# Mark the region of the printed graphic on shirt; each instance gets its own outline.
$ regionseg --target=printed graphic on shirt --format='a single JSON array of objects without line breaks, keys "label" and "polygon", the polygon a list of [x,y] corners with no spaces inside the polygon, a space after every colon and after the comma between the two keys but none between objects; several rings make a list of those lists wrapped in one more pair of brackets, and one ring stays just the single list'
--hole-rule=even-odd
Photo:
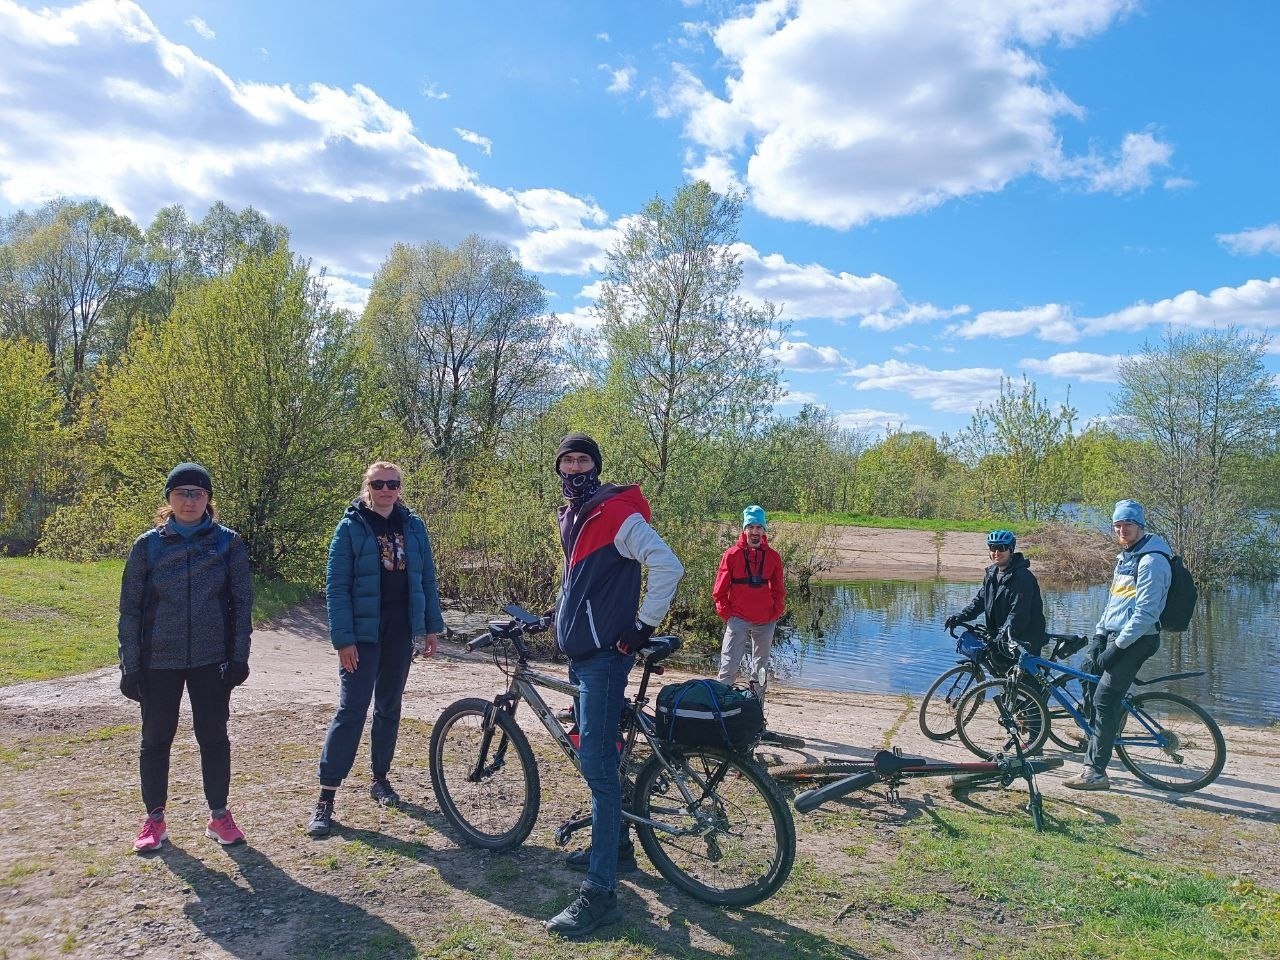
[{"label": "printed graphic on shirt", "polygon": [[380,534],[377,538],[379,544],[381,564],[386,571],[404,571],[407,567],[407,562],[404,533],[400,532]]},{"label": "printed graphic on shirt", "polygon": [[1123,598],[1134,598],[1137,594],[1135,577],[1131,575],[1118,575],[1114,577],[1110,590],[1111,594]]}]

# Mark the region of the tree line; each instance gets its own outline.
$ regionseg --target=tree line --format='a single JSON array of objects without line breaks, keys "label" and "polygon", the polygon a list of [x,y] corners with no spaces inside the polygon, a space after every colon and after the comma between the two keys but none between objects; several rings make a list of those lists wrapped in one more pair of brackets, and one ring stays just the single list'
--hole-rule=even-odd
[{"label": "tree line", "polygon": [[[1079,429],[1071,406],[1047,404],[1032,381],[1002,381],[998,399],[975,409],[968,427],[953,436],[848,429],[827,409],[810,403],[789,417],[774,411],[784,385],[775,356],[787,329],[782,306],[745,299],[735,243],[744,199],[697,182],[652,200],[627,223],[606,261],[591,329],[569,328],[548,308],[548,291],[500,244],[472,235],[457,245],[398,243],[386,254],[359,317],[332,306],[322,272],[292,251],[288,229],[250,208],[238,211],[218,202],[197,222],[178,206],[163,208],[144,230],[103,203],[60,200],[0,220],[0,533],[11,548],[75,559],[119,556],[149,521],[172,463],[194,458],[212,469],[221,516],[245,535],[258,573],[307,583],[321,578],[329,535],[368,461],[384,457],[404,464],[409,503],[428,518],[446,592],[479,601],[549,599],[559,571],[552,511],[561,502],[550,458],[563,433],[583,429],[601,439],[606,479],[641,483],[654,508],[654,522],[690,569],[677,600],[677,616],[705,619],[714,562],[735,531],[720,520],[749,502],[808,515],[853,514],[984,520],[1005,525],[1061,519],[1066,503],[1106,506],[1119,497],[1136,496],[1205,582],[1276,574],[1275,538],[1265,516],[1277,501],[1277,393],[1262,363],[1269,342],[1231,329],[1194,333],[1167,330],[1122,365],[1110,419]],[[812,568],[817,536],[783,537],[796,576]]]}]

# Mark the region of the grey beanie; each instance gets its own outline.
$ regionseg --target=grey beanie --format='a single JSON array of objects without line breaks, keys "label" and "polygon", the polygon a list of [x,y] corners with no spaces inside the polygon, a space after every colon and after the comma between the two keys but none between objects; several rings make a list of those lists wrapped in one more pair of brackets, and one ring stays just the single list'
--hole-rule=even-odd
[{"label": "grey beanie", "polygon": [[173,489],[182,486],[193,486],[203,489],[212,495],[212,486],[211,477],[207,469],[197,462],[184,462],[175,466],[168,474],[164,490],[164,494],[167,499]]}]

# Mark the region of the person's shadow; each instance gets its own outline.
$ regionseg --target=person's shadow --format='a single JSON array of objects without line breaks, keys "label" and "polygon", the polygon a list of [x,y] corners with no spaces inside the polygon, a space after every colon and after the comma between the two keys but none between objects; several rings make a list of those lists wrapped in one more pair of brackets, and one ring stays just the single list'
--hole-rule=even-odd
[{"label": "person's shadow", "polygon": [[295,880],[259,851],[244,845],[223,848],[226,856],[237,864],[239,877],[248,884],[248,889],[220,870],[205,865],[182,848],[169,843],[155,857],[190,886],[196,898],[184,907],[184,912],[199,932],[233,956],[250,958],[330,955],[356,956],[376,944],[378,957],[393,958],[415,956],[414,946],[398,929],[352,903],[312,889]]}]

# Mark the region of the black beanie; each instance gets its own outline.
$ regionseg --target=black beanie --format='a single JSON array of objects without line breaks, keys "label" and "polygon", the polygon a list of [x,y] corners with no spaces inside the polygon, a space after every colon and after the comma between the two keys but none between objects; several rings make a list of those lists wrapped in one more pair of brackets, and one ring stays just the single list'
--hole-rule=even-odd
[{"label": "black beanie", "polygon": [[561,442],[556,452],[555,459],[555,467],[558,472],[561,457],[566,453],[573,452],[586,454],[592,458],[597,474],[602,471],[602,461],[599,447],[593,439],[585,434],[575,433],[566,436]]},{"label": "black beanie", "polygon": [[174,488],[182,486],[194,486],[203,489],[212,495],[212,484],[210,475],[206,468],[196,462],[185,462],[177,465],[168,474],[164,490],[164,494],[167,499]]}]

